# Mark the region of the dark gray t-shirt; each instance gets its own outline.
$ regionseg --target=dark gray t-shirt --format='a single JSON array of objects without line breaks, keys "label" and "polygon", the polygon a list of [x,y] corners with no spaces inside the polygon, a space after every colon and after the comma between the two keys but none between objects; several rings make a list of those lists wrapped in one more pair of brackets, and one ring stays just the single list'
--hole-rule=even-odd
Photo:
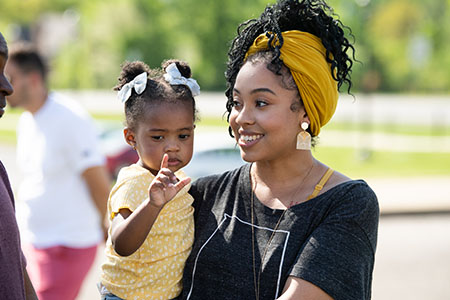
[{"label": "dark gray t-shirt", "polygon": [[[275,299],[280,296],[288,276],[298,277],[317,285],[335,299],[370,299],[372,275],[377,236],[379,210],[376,196],[364,181],[350,181],[341,184],[306,202],[291,207],[284,215],[267,250],[260,277],[260,299]],[[199,179],[193,185],[190,192],[195,200],[196,233],[192,252],[186,264],[181,299],[255,299],[254,270],[258,278],[262,254],[283,211],[268,208],[255,198],[254,205],[254,223],[252,224],[250,207],[251,187],[249,173],[249,163],[240,168],[220,175],[215,175]],[[252,226],[255,238],[255,260],[252,248]]]}]

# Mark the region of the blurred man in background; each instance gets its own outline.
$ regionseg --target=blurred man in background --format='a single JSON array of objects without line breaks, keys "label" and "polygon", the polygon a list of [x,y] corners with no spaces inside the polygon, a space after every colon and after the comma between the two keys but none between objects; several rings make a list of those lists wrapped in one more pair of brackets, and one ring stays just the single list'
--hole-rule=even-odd
[{"label": "blurred man in background", "polygon": [[[2,299],[12,299],[16,300],[27,299],[37,299],[36,295],[25,268],[26,261],[22,254],[18,227],[16,222],[15,213],[14,200],[12,191],[6,171],[0,160],[0,294]],[[2,34],[0,32],[0,119],[3,115],[6,104],[5,96],[9,96],[14,92],[4,74],[4,70],[8,56],[8,50],[6,42]]]},{"label": "blurred man in background", "polygon": [[6,96],[10,107],[20,107],[25,110],[20,118],[17,131],[17,160],[19,169],[23,179],[17,192],[18,204],[17,212],[23,243],[23,250],[28,262],[27,269],[40,300],[75,299],[83,281],[94,261],[97,247],[104,237],[102,229],[110,187],[109,177],[104,166],[105,158],[100,152],[95,128],[90,118],[80,107],[61,99],[60,95],[47,91],[47,66],[42,56],[30,44],[21,44],[11,48],[6,72],[15,91],[13,95]]}]

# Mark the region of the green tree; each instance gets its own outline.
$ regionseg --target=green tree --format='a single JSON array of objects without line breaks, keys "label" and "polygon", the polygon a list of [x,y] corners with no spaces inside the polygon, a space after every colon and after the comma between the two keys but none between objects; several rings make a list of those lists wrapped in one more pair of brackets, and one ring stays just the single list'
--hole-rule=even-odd
[{"label": "green tree", "polygon": [[[259,15],[269,0],[231,0],[225,1],[191,0],[23,0],[21,1],[0,1],[0,28],[10,42],[13,38],[8,36],[12,24],[34,31],[49,12],[62,14],[69,11],[79,15],[76,35],[66,39],[57,52],[51,59],[53,70],[51,81],[55,88],[91,89],[110,88],[115,85],[122,61],[140,59],[154,67],[160,66],[161,61],[168,58],[178,58],[188,61],[203,90],[224,90],[225,84],[224,75],[229,45],[239,23]],[[450,92],[450,44],[448,40],[450,33],[450,0],[328,0],[344,24],[348,25],[355,37],[356,58],[362,62],[354,65],[352,77],[355,91],[371,91],[375,89],[388,92]]]},{"label": "green tree", "polygon": [[[184,38],[179,39],[183,42],[177,45],[178,53],[182,56],[188,55],[188,60],[192,61],[199,81],[206,89],[219,90],[223,91],[225,87],[225,79],[224,74],[226,67],[227,54],[230,43],[236,33],[237,26],[241,23],[250,18],[258,17],[254,14],[261,12],[267,3],[266,1],[254,1],[230,0],[226,1],[188,0],[183,1],[171,1],[177,11],[182,12],[178,29]],[[188,48],[188,53],[182,53]]]}]

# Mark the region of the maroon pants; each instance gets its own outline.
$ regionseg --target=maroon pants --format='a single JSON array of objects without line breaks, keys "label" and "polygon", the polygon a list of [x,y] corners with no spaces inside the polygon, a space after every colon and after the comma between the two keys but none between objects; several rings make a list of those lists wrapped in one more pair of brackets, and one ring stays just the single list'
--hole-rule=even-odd
[{"label": "maroon pants", "polygon": [[85,248],[71,248],[62,246],[58,246],[41,249],[37,249],[30,245],[23,246],[23,251],[27,260],[27,271],[35,289],[37,295],[40,300],[74,300],[77,296],[84,279],[93,263],[96,255],[97,246]]}]

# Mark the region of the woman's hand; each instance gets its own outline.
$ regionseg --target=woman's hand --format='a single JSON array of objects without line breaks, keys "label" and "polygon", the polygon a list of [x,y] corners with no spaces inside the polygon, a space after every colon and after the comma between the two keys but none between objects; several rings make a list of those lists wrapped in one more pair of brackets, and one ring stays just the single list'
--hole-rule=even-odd
[{"label": "woman's hand", "polygon": [[151,183],[149,189],[149,194],[150,204],[156,207],[161,208],[168,202],[173,199],[180,190],[188,184],[190,183],[190,178],[184,178],[180,181],[172,171],[168,167],[168,155],[164,153],[162,160],[160,169],[154,180]]}]

